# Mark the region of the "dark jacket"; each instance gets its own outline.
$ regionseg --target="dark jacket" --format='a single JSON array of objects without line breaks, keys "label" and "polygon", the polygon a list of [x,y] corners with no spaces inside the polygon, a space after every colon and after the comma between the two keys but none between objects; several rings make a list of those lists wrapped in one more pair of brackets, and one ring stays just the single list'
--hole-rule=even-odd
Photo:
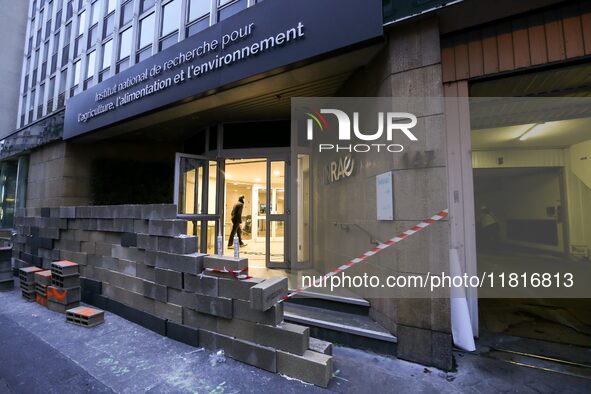
[{"label": "dark jacket", "polygon": [[243,208],[244,204],[242,200],[239,200],[234,206],[231,213],[231,221],[236,224],[237,223],[242,223],[242,216]]}]

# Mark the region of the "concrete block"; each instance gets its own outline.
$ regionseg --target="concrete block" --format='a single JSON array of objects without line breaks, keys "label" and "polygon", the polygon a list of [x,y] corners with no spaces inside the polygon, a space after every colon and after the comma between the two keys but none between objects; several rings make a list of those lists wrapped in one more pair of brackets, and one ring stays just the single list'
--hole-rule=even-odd
[{"label": "concrete block", "polygon": [[168,299],[167,297],[167,302],[173,304],[180,305],[187,308],[194,309],[196,308],[196,295],[192,292],[188,292],[171,288],[167,292]]},{"label": "concrete block", "polygon": [[80,252],[86,253],[87,255],[87,265],[88,263],[88,254],[96,254],[96,244],[95,242],[91,242],[81,241],[80,244]]},{"label": "concrete block", "polygon": [[155,301],[154,304],[155,310],[154,314],[158,317],[180,324],[182,323],[182,308],[180,305],[176,305],[171,303],[166,303]]},{"label": "concrete block", "polygon": [[199,346],[212,351],[218,350],[222,350],[229,355],[232,353],[233,343],[233,338],[222,334],[216,333],[212,331],[203,329],[199,329]]},{"label": "concrete block", "polygon": [[182,235],[184,236],[166,237],[158,237],[158,251],[179,254],[191,254],[197,252],[198,240],[196,236]]},{"label": "concrete block", "polygon": [[70,251],[66,250],[60,250],[60,259],[63,260],[67,260],[82,265],[86,265],[87,263],[87,255],[86,253]]},{"label": "concrete block", "polygon": [[277,358],[275,349],[258,345],[251,342],[238,339],[234,339],[232,349],[230,353],[230,357],[247,364],[275,373],[277,370]]},{"label": "concrete block", "polygon": [[166,336],[172,339],[195,347],[199,347],[199,330],[191,327],[173,322],[169,320],[166,323]]},{"label": "concrete block", "polygon": [[138,236],[136,233],[132,232],[126,232],[121,234],[121,246],[126,247],[137,247]]},{"label": "concrete block", "polygon": [[133,308],[153,315],[155,308],[155,302],[153,299],[147,298],[140,294],[136,293],[105,283],[103,283],[103,295],[111,299],[120,302]]},{"label": "concrete block", "polygon": [[250,303],[247,301],[233,299],[233,318],[268,325],[277,325],[283,321],[283,303],[278,304],[265,311],[254,310],[250,308]]},{"label": "concrete block", "polygon": [[51,265],[52,274],[63,276],[67,276],[79,273],[79,265],[74,262],[66,260],[54,262]]},{"label": "concrete block", "polygon": [[111,256],[115,258],[127,260],[132,261],[143,261],[145,256],[145,252],[137,248],[131,247],[124,247],[120,245],[112,245]]},{"label": "concrete block", "polygon": [[25,267],[20,269],[19,272],[19,276],[21,283],[34,283],[35,281],[35,272],[43,270],[41,268],[34,266],[31,267]]},{"label": "concrete block", "polygon": [[[34,273],[35,283],[40,285],[47,286],[51,284],[51,271],[49,270],[44,270],[42,271],[38,271]],[[12,272],[9,273],[12,275]]]},{"label": "concrete block", "polygon": [[250,288],[264,281],[264,279],[257,278],[241,279],[237,279],[233,278],[229,279],[223,278],[218,279],[219,292],[218,296],[230,298],[237,300],[250,301]]},{"label": "concrete block", "polygon": [[141,205],[141,218],[144,219],[156,220],[161,219],[175,219],[177,215],[177,207],[172,204],[153,204],[149,205]]},{"label": "concrete block", "polygon": [[167,286],[172,288],[179,289],[179,290],[183,288],[182,283],[182,273],[170,270],[156,268],[154,269],[155,275],[155,282],[158,284]]},{"label": "concrete block", "polygon": [[149,221],[141,219],[135,219],[134,222],[134,232],[140,234],[138,233],[142,233],[147,234],[149,230]]},{"label": "concrete block", "polygon": [[398,340],[397,347],[397,353],[396,355],[398,358],[427,365],[432,365],[431,340],[431,331],[427,329],[423,329],[399,324],[397,327],[397,336]]},{"label": "concrete block", "polygon": [[240,259],[236,259],[230,256],[225,256],[209,255],[205,256],[203,264],[204,268],[219,269],[226,269],[232,271],[237,271],[242,270],[248,268],[248,259],[244,258]]},{"label": "concrete block", "polygon": [[61,218],[68,219],[72,219],[76,218],[76,207],[72,206],[68,206],[70,207],[59,207],[59,217]]},{"label": "concrete block", "polygon": [[285,296],[287,295],[288,289],[288,281],[286,277],[276,277],[268,279],[250,288],[250,298],[251,308],[256,310],[263,311],[269,309]]},{"label": "concrete block", "polygon": [[200,253],[182,254],[175,254],[163,252],[158,252],[156,258],[156,268],[168,269],[194,274],[198,274],[202,272],[203,268],[203,260],[205,255]]},{"label": "concrete block", "polygon": [[205,329],[211,331],[217,331],[217,319],[216,317],[198,312],[192,309],[183,307],[183,324],[193,328]]},{"label": "concrete block", "polygon": [[14,287],[14,280],[12,279],[8,279],[10,280],[4,280],[0,281],[0,291],[11,291]]},{"label": "concrete block", "polygon": [[81,304],[78,302],[74,302],[70,304],[66,305],[51,301],[48,298],[47,305],[48,309],[55,312],[65,314],[66,311],[70,309],[78,307]]},{"label": "concrete block", "polygon": [[47,286],[46,290],[47,292],[47,297],[50,301],[66,305],[81,301],[81,294],[80,287],[70,288],[60,288],[53,286]]},{"label": "concrete block", "polygon": [[276,354],[277,358],[277,372],[322,387],[326,388],[328,385],[333,373],[333,361],[332,356],[307,350],[303,355],[297,355],[277,350]]},{"label": "concrete block", "polygon": [[254,342],[255,340],[255,332],[258,328],[256,324],[248,321],[237,319],[228,319],[218,318],[215,330],[215,332],[225,335],[238,338],[249,341]]},{"label": "concrete block", "polygon": [[104,256],[102,259],[102,264],[101,262],[100,267],[110,270],[115,271],[117,271],[119,267],[118,266],[118,259],[112,257]]},{"label": "concrete block", "polygon": [[229,319],[233,318],[232,317],[232,300],[227,298],[214,297],[198,294],[196,296],[197,301],[196,306],[196,310],[200,312]]},{"label": "concrete block", "polygon": [[432,331],[431,334],[431,345],[432,365],[438,368],[446,371],[450,371],[453,366],[452,343],[452,338],[451,334],[442,332]]},{"label": "concrete block", "polygon": [[187,230],[187,220],[174,219],[170,220],[149,220],[148,234],[152,235],[168,237],[172,237],[183,234],[186,234]]},{"label": "concrete block", "polygon": [[148,266],[155,267],[157,255],[157,252],[153,251],[150,251],[146,250],[145,253],[144,261],[142,262]]},{"label": "concrete block", "polygon": [[149,251],[157,251],[158,249],[158,238],[157,236],[153,236],[146,234],[140,233],[138,234],[137,235],[137,247],[144,250]]},{"label": "concrete block", "polygon": [[14,279],[13,278],[13,274],[12,270],[7,271],[1,272],[0,273],[0,281],[5,281]]},{"label": "concrete block", "polygon": [[327,355],[332,355],[332,343],[315,338],[311,337],[310,336],[309,343],[309,350]]},{"label": "concrete block", "polygon": [[127,260],[123,259],[118,259],[117,262],[117,271],[124,273],[130,276],[136,276],[137,272],[137,263],[134,261]]},{"label": "concrete block", "polygon": [[142,287],[143,285],[142,293],[145,297],[156,300],[162,302],[167,302],[167,294],[168,290],[166,286],[161,285],[148,281],[142,281]]},{"label": "concrete block", "polygon": [[[195,275],[184,273],[184,288],[185,290],[205,295],[216,297],[218,296],[218,288],[219,278],[206,274],[199,275]],[[230,296],[225,298],[231,298]]]},{"label": "concrete block", "polygon": [[275,327],[266,325],[258,324],[255,331],[255,337],[254,342],[265,346],[269,346],[293,354],[302,355],[309,349],[309,328],[289,323],[283,323]]},{"label": "concrete block", "polygon": [[72,288],[80,286],[80,274],[75,274],[67,276],[62,276],[52,273],[51,282],[52,286],[60,288]]},{"label": "concrete block", "polygon": [[149,266],[139,262],[137,263],[136,264],[136,276],[139,278],[154,282],[155,280],[155,276],[154,267]]}]

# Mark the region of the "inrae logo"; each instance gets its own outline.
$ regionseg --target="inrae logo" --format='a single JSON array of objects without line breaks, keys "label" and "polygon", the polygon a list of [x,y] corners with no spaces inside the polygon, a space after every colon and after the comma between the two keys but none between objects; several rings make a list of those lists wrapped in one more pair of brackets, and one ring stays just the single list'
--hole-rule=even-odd
[{"label": "inrae logo", "polygon": [[[313,140],[315,124],[322,131],[328,131],[329,125],[323,114],[327,114],[334,115],[338,123],[338,137],[339,141],[351,141],[352,135],[359,140],[364,141],[376,141],[382,138],[385,132],[386,141],[392,141],[395,132],[400,132],[411,141],[418,141],[417,137],[409,130],[416,126],[417,122],[416,116],[410,113],[402,112],[378,112],[377,116],[378,120],[377,131],[361,131],[359,124],[359,112],[353,112],[353,123],[348,114],[341,110],[335,109],[322,109],[319,111],[312,111],[305,113],[308,117],[307,122],[307,140]],[[399,144],[387,144],[383,143],[338,145],[321,143],[319,146],[319,151],[334,151],[363,152],[387,150],[389,152],[402,152],[405,148]]]}]

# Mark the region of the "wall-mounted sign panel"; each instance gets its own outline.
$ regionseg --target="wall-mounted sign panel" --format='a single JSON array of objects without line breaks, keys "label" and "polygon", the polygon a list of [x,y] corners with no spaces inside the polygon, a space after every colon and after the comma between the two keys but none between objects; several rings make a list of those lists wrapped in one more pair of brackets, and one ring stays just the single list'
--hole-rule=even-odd
[{"label": "wall-mounted sign panel", "polygon": [[263,2],[247,9],[200,32],[69,99],[66,104],[64,138],[68,139],[88,132],[183,100],[190,99],[210,90],[259,74],[365,41],[382,35],[382,2],[378,0],[297,0],[274,0]]},{"label": "wall-mounted sign panel", "polygon": [[393,188],[392,173],[391,171],[376,176],[376,198],[377,220],[394,220],[394,205]]}]

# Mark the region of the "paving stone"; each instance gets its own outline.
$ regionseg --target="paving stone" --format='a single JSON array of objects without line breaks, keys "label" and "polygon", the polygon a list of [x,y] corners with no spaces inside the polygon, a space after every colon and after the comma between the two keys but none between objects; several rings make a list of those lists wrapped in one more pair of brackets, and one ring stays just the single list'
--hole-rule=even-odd
[{"label": "paving stone", "polygon": [[218,278],[207,274],[195,275],[184,273],[184,290],[190,291],[201,294],[216,297],[218,296]]},{"label": "paving stone", "polygon": [[233,299],[233,318],[268,325],[277,325],[283,321],[283,303],[278,304],[265,311],[259,311],[250,308],[250,303],[247,301]]},{"label": "paving stone", "polygon": [[229,319],[233,318],[232,317],[232,300],[228,298],[215,297],[198,294],[196,296],[197,301],[196,306],[196,310],[200,312],[221,317]]},{"label": "paving stone", "polygon": [[226,269],[232,271],[237,271],[242,270],[248,268],[248,259],[244,258],[236,259],[230,256],[225,256],[209,255],[204,258],[204,262],[203,264],[204,268],[219,269]]},{"label": "paving stone", "polygon": [[326,388],[333,374],[333,361],[332,357],[325,354],[315,352],[308,350],[302,355],[291,354],[277,349],[276,355],[277,357],[277,372],[322,387]]},{"label": "paving stone", "polygon": [[273,278],[267,279],[260,283],[250,288],[250,298],[251,308],[261,311],[269,309],[285,296],[287,295],[288,289],[288,281],[286,277],[275,277]]}]

